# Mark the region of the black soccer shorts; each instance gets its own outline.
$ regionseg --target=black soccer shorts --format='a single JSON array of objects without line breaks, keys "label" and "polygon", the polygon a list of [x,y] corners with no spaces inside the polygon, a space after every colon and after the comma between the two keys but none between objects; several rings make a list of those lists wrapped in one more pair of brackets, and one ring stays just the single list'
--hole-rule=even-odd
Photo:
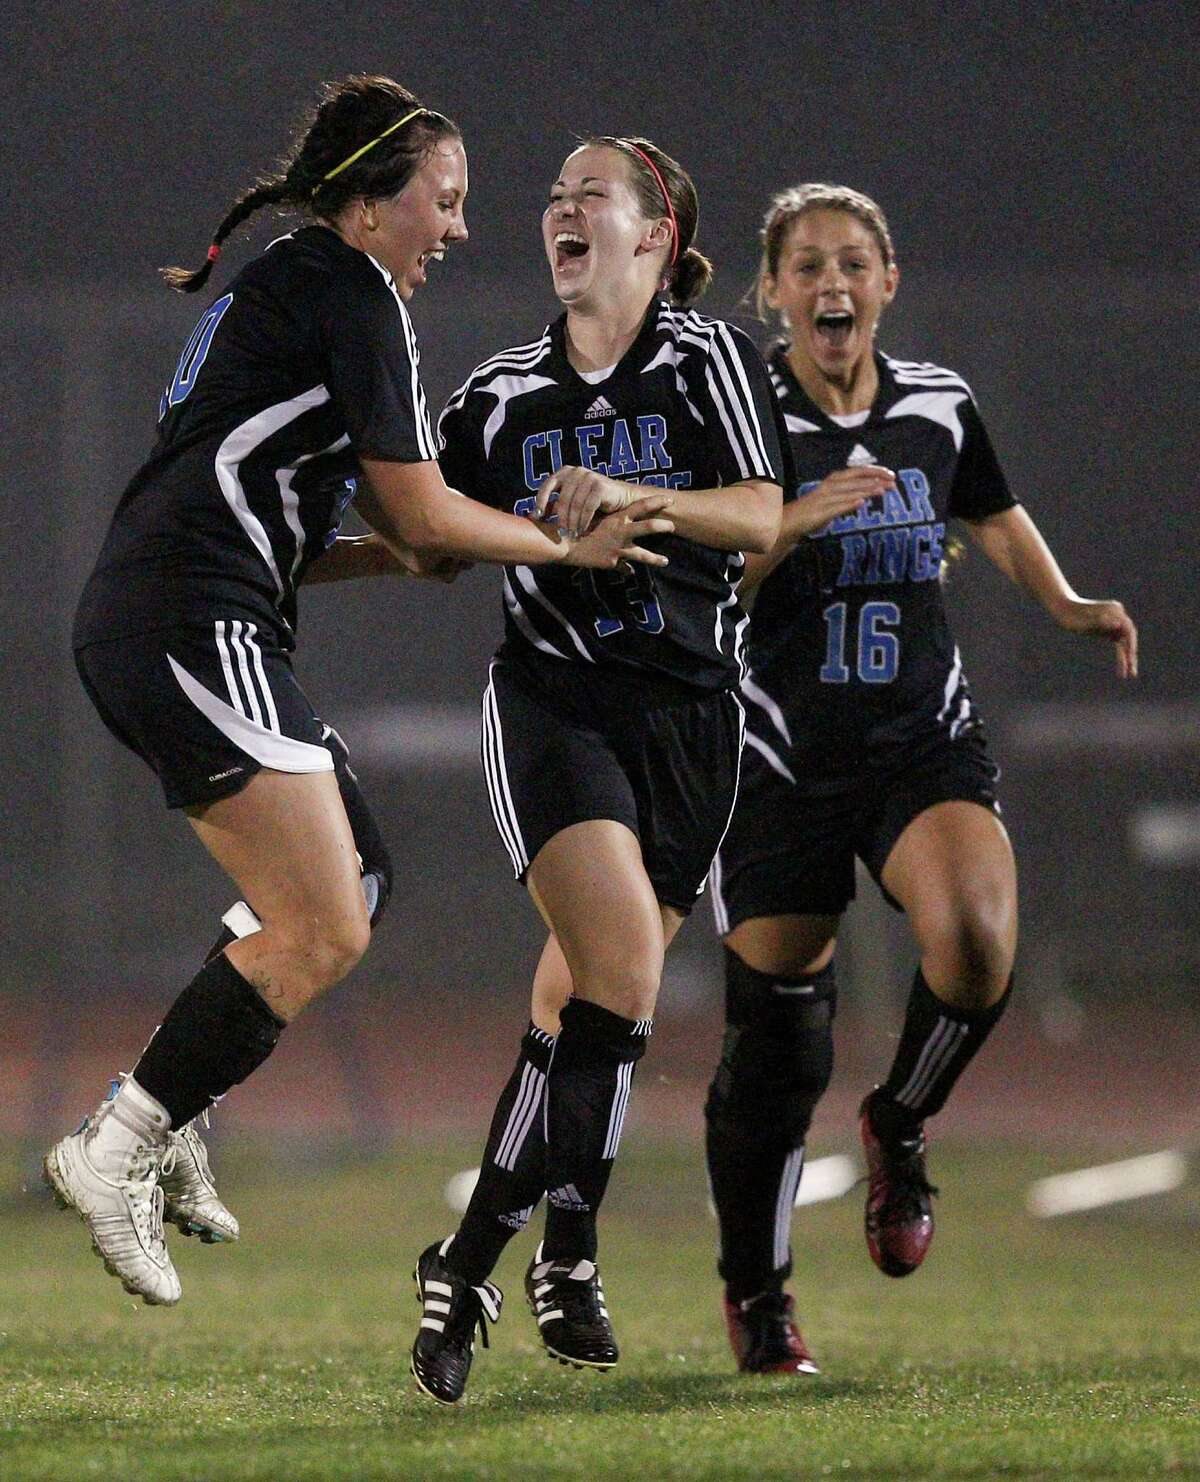
[{"label": "black soccer shorts", "polygon": [[263,767],[294,774],[334,771],[334,759],[326,742],[328,732],[297,683],[289,656],[271,635],[249,620],[228,618],[201,625],[180,627],[89,644],[76,651],[75,659],[84,687],[108,729],[157,773],[169,808],[202,805],[237,792]]},{"label": "black soccer shorts", "polygon": [[647,874],[660,902],[687,914],[702,890],[736,800],[744,726],[742,705],[731,692],[700,693],[679,683],[614,675],[589,664],[504,658],[494,659],[483,703],[482,758],[494,819],[519,882],[541,849],[560,830],[587,820],[612,819],[629,827],[638,837]]},{"label": "black soccer shorts", "polygon": [[787,914],[840,915],[855,896],[855,857],[861,858],[891,906],[900,907],[882,886],[882,871],[897,840],[911,821],[936,803],[961,800],[977,802],[999,816],[996,786],[999,773],[979,728],[953,739],[940,727],[898,749],[864,757],[858,766],[840,773],[795,766],[795,784],[772,770],[758,754],[748,749],[738,806],[712,871],[714,919],[722,937],[746,919]]}]

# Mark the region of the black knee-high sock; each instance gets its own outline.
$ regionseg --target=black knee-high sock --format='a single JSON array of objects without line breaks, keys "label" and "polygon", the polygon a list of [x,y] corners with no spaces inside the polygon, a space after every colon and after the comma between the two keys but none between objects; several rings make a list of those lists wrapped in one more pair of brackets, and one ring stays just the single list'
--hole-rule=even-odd
[{"label": "black knee-high sock", "polygon": [[595,1260],[597,1247],[596,1217],[617,1152],[637,1061],[644,1055],[652,1020],[630,1020],[588,1001],[573,998],[565,1005],[547,1080],[546,1125],[548,1203],[543,1251],[543,1259],[580,1258]]},{"label": "black knee-high sock", "polygon": [[447,1264],[474,1286],[487,1280],[508,1241],[527,1224],[546,1187],[546,1154],[543,1127],[545,1082],[556,1038],[531,1023],[522,1039],[516,1066],[498,1100],[484,1151],[479,1179],[447,1257]]},{"label": "black knee-high sock", "polygon": [[941,1110],[959,1077],[982,1046],[1008,1005],[1012,986],[1011,976],[1002,998],[982,1012],[969,1012],[945,1003],[932,992],[918,966],[908,1002],[905,1021],[895,1059],[880,1095],[872,1102],[872,1121],[879,1135],[905,1135],[916,1124]]},{"label": "black knee-high sock", "polygon": [[759,973],[726,948],[726,1028],[721,1057],[705,1105],[708,1178],[721,1234],[718,1268],[730,1301],[743,1301],[769,1290],[781,1290],[792,1269],[790,1234],[792,1212],[803,1169],[806,1138],[814,1110],[830,1082],[834,1062],[833,1021],[837,1003],[833,963],[815,973],[792,976]]},{"label": "black knee-high sock", "polygon": [[277,1043],[285,1022],[274,1013],[257,991],[222,954],[210,960],[176,999],[148,1044],[134,1070],[132,1078],[167,1110],[173,1127],[181,1128],[264,1062]]}]

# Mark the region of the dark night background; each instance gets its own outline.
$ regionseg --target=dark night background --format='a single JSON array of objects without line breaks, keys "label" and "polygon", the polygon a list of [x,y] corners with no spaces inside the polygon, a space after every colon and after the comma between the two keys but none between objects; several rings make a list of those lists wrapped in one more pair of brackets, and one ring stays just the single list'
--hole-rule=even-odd
[{"label": "dark night background", "polygon": [[[705,311],[752,323],[739,304],[756,271],[756,227],[772,190],[803,179],[837,180],[875,195],[890,218],[904,280],[879,340],[893,354],[953,366],[972,384],[1009,476],[1079,591],[1124,600],[1142,627],[1143,678],[1119,686],[1107,651],[1064,635],[974,553],[952,575],[951,600],[965,663],[1005,772],[1004,801],[1022,872],[1023,986],[1047,1031],[1071,1037],[1095,1003],[1187,998],[1200,968],[1200,692],[1196,677],[1196,180],[1197,12],[1184,4],[681,5],[351,6],[335,3],[78,6],[51,0],[5,19],[0,162],[6,186],[0,244],[4,647],[4,990],[24,1033],[0,1052],[31,1120],[50,1116],[35,1067],[70,1052],[81,1019],[127,1063],[193,968],[231,894],[180,818],[163,813],[155,780],[108,738],[80,691],[66,647],[72,608],[120,489],[152,442],[158,394],[203,303],[171,295],[153,272],[163,262],[197,263],[232,197],[279,154],[319,80],[361,70],[390,73],[461,124],[471,159],[470,238],[411,305],[433,406],[487,353],[532,337],[554,310],[537,230],[546,190],[578,131],[646,133],[688,166],[701,192],[700,246],[719,268]],[[497,1038],[508,1045],[540,934],[493,832],[475,756],[475,708],[500,624],[496,573],[480,569],[450,590],[404,582],[320,588],[303,601],[298,669],[318,709],[345,734],[400,866],[390,920],[361,968],[318,1014],[352,1029],[359,1011],[498,999]],[[846,944],[846,979],[861,1005],[892,1004],[909,971],[904,934],[865,890]],[[699,909],[667,976],[664,1013],[712,1018],[720,981],[706,906]],[[264,218],[228,245],[213,290],[254,250],[286,227]]]}]

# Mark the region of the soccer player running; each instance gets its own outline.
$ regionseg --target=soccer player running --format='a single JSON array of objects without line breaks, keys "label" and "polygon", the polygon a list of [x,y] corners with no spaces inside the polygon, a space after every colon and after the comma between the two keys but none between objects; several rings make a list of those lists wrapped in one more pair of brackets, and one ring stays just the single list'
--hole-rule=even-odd
[{"label": "soccer player running", "polygon": [[[45,1176],[60,1201],[83,1217],[108,1270],[149,1304],[174,1304],[181,1288],[163,1238],[163,1216],[210,1241],[237,1239],[238,1224],[218,1198],[193,1120],[267,1058],[288,1022],[357,963],[387,901],[392,872],[386,849],[353,777],[341,739],[315,715],[292,672],[297,588],[306,579],[335,580],[386,572],[450,577],[463,559],[612,566],[652,559],[633,537],[670,527],[631,508],[604,519],[582,540],[460,497],[440,476],[406,303],[449,247],[466,239],[467,161],[458,127],[386,77],[355,76],[329,86],[281,171],[246,192],[225,216],[199,271],[167,270],[167,281],[186,292],[202,288],[225,238],[258,208],[279,204],[309,213],[312,223],[275,242],[239,274],[199,320],[160,403],[158,444],[125,491],[78,609],[73,640],[80,677],[108,728],[157,772],[169,807],[183,809],[200,840],[242,890],[231,932],[171,1006],[135,1067],[77,1133],[60,1140],[45,1157]],[[337,536],[343,512],[353,499],[374,532],[358,539]]]},{"label": "soccer player running", "polygon": [[575,580],[514,561],[504,571],[505,635],[484,698],[483,760],[495,821],[513,866],[552,933],[536,976],[533,1017],[494,1115],[475,1192],[458,1232],[423,1251],[415,1274],[424,1310],[411,1361],[420,1388],[445,1403],[463,1395],[477,1327],[498,1317],[501,1295],[488,1278],[504,1246],[548,1190],[545,1237],[527,1273],[526,1292],[547,1350],[565,1362],[607,1370],[619,1356],[597,1271],[597,1216],[619,1145],[635,1067],[648,1043],[665,950],[701,890],[736,794],[744,717],[735,691],[746,622],[736,597],[747,551],[766,552],[777,537],[787,444],[765,366],[746,336],[689,308],[711,279],[711,266],[692,246],[698,219],[697,191],[681,166],[646,139],[603,136],[590,139],[566,159],[542,220],[543,244],[564,314],[537,338],[485,361],[449,402],[439,425],[446,476],[507,511],[545,510],[575,534],[654,488],[671,490],[673,535],[651,542],[658,562]]},{"label": "soccer player running", "polygon": [[934,1234],[923,1130],[999,1021],[1010,996],[1017,930],[1015,868],[996,796],[997,774],[945,615],[940,580],[948,519],[959,518],[989,558],[1066,629],[1113,642],[1120,676],[1136,675],[1137,630],[1119,602],[1080,599],[1067,583],[1031,519],[1010,493],[970,389],[953,371],[883,355],[873,344],[879,317],[896,293],[899,275],[887,222],[874,201],[846,187],[807,183],[777,195],[766,217],[758,289],[760,313],[777,311],[789,337],[769,358],[800,482],[771,553],[750,558],[743,590],[758,587],[751,633],[746,766],[738,806],[713,870],[714,906],[725,949],[727,1032],[706,1107],[708,1165],[720,1226],[720,1262],[729,1335],[741,1370],[816,1372],[793,1318],[789,1232],[810,1121],[833,1065],[834,955],[840,917],[855,894],[855,856],[864,861],[889,902],[907,913],[920,954],[896,1056],[885,1080],[862,1102],[860,1124],[869,1170],[865,1225],[869,1254],[886,1275],[904,1277],[922,1262]]}]

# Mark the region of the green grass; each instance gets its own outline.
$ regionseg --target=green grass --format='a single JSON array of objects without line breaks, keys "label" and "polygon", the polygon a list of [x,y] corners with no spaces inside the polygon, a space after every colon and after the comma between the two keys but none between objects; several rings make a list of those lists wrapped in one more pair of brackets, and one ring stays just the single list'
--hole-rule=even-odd
[{"label": "green grass", "polygon": [[690,1479],[907,1479],[1200,1477],[1200,1252],[1193,1204],[1181,1197],[1098,1216],[1039,1224],[1022,1213],[1025,1182],[1048,1167],[1021,1151],[938,1147],[933,1173],[943,1189],[938,1239],[926,1268],[906,1282],[889,1282],[871,1267],[861,1238],[859,1194],[797,1214],[798,1295],[806,1335],[824,1370],[819,1378],[734,1376],[720,1320],[698,1149],[639,1147],[632,1137],[605,1211],[603,1267],[625,1357],[607,1377],[560,1369],[540,1354],[520,1288],[531,1239],[516,1240],[497,1276],[509,1299],[491,1351],[479,1351],[467,1402],[448,1410],[416,1394],[406,1358],[417,1314],[408,1277],[415,1251],[451,1223],[440,1196],[445,1177],[472,1160],[465,1147],[410,1151],[367,1167],[303,1168],[221,1153],[224,1192],[244,1223],[240,1246],[209,1249],[173,1236],[185,1301],[172,1312],[135,1305],[91,1256],[79,1222],[32,1197],[4,1214],[0,1261],[0,1479],[24,1479],[314,1479],[539,1478]]}]

